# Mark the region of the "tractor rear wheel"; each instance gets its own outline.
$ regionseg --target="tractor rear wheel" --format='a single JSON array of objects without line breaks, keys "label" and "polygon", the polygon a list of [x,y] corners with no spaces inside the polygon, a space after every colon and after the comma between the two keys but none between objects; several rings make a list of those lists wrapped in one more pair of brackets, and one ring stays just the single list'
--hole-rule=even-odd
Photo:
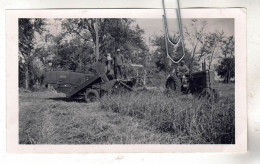
[{"label": "tractor rear wheel", "polygon": [[86,91],[85,96],[85,101],[88,103],[97,101],[100,97],[98,92],[96,91],[98,90],[90,89]]},{"label": "tractor rear wheel", "polygon": [[201,98],[205,98],[209,100],[211,102],[218,102],[218,101],[220,97],[219,91],[215,89],[207,88],[206,88],[200,93],[199,97]]},{"label": "tractor rear wheel", "polygon": [[168,89],[176,92],[180,92],[181,90],[181,82],[180,77],[179,79],[176,75],[172,75],[174,76],[171,76],[167,79],[166,84],[166,89]]}]

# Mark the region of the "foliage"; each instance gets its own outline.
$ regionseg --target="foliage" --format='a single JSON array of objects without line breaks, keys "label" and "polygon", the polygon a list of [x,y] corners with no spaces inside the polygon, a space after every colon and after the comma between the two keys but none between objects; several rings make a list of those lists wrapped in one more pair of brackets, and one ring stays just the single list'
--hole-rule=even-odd
[{"label": "foliage", "polygon": [[231,78],[234,78],[235,76],[235,57],[224,57],[226,58],[222,58],[222,59],[219,65],[218,65],[216,70],[219,76],[221,76],[224,80],[225,83],[229,83]]},{"label": "foliage", "polygon": [[[157,47],[155,51],[153,56],[154,56],[153,60],[158,68],[160,70],[168,72],[172,71],[172,69],[177,67],[177,64],[173,64],[171,60],[167,57],[166,47],[165,40],[164,36],[156,36],[152,42],[154,44],[152,45]],[[178,60],[183,54],[183,52],[182,45],[180,44],[173,46],[169,44],[168,48],[169,52],[169,54],[174,60]],[[198,70],[198,65],[197,61],[192,61],[192,59],[190,51],[185,47],[185,56],[183,60],[186,61],[186,65],[190,68],[195,71]],[[169,38],[172,40],[176,40],[177,36],[176,35]]]},{"label": "foliage", "polygon": [[234,36],[231,36],[224,38],[222,42],[222,48],[221,46],[222,53],[224,56],[225,57],[233,57],[234,55],[235,47],[234,47],[235,45]]},{"label": "foliage", "polygon": [[201,46],[202,46],[206,34],[205,31],[207,23],[206,21],[201,21],[197,19],[192,19],[189,25],[184,27],[184,31],[185,43],[191,46],[189,47],[191,54],[191,62],[189,66],[189,68],[192,72],[193,64],[197,64],[193,62],[196,61],[196,54],[198,54]]},{"label": "foliage", "polygon": [[41,34],[44,30],[44,19],[31,19],[21,18],[18,20],[19,26],[19,85],[20,87],[24,87],[27,89],[32,86],[34,82],[33,78],[34,74],[34,69],[32,61],[34,60],[35,52],[34,54],[35,37],[35,33],[37,33]]},{"label": "foliage", "polygon": [[217,50],[221,47],[222,41],[224,37],[224,33],[223,31],[221,32],[217,32],[206,34],[205,39],[202,46],[200,50],[200,53],[199,58],[203,58],[202,57],[206,60],[204,61],[208,61],[208,68],[210,71],[212,64],[213,60],[216,58],[215,55]]},{"label": "foliage", "polygon": [[[94,25],[97,20],[99,35],[99,48],[101,59],[104,59],[107,53],[115,54],[117,48],[121,48],[120,49],[124,50],[124,55],[126,59],[131,60],[131,62],[136,62],[137,55],[141,55],[147,53],[148,49],[144,41],[143,40],[142,36],[144,32],[138,25],[134,28],[130,27],[134,21],[131,19],[65,19],[62,24],[63,28],[67,34],[74,34],[79,37],[84,39],[84,42],[91,41],[94,45],[96,39]],[[93,44],[92,47],[94,49]]]},{"label": "foliage", "polygon": [[57,44],[49,48],[54,48],[55,50],[55,54],[51,62],[52,62],[52,68],[54,68],[57,70],[64,70],[64,71],[68,70],[80,72],[87,72],[88,68],[87,66],[90,65],[91,61],[93,62],[94,57],[93,56],[93,50],[88,42],[82,42],[80,38],[76,36],[76,38],[70,40],[70,42],[66,42],[61,44]]}]

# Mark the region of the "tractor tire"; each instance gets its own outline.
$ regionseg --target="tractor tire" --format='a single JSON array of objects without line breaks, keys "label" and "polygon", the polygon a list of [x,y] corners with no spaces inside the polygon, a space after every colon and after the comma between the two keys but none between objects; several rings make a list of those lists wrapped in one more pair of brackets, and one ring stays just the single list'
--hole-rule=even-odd
[{"label": "tractor tire", "polygon": [[167,79],[166,84],[166,89],[173,91],[178,92],[178,93],[181,92],[181,82],[180,77],[179,79],[176,75],[172,75],[174,76],[171,76]]},{"label": "tractor tire", "polygon": [[219,91],[215,89],[212,89],[214,96],[214,101],[217,102],[220,100],[221,96]]},{"label": "tractor tire", "polygon": [[205,98],[209,100],[211,102],[215,102],[215,103],[219,101],[220,97],[219,91],[215,89],[207,88],[206,88],[200,93],[199,97],[201,98]]},{"label": "tractor tire", "polygon": [[93,89],[88,89],[85,94],[85,101],[88,103],[94,102],[98,100],[100,97],[98,91]]},{"label": "tractor tire", "polygon": [[112,93],[116,94],[120,94],[125,93],[128,91],[129,91],[126,87],[121,84],[117,82],[113,87],[113,89]]}]

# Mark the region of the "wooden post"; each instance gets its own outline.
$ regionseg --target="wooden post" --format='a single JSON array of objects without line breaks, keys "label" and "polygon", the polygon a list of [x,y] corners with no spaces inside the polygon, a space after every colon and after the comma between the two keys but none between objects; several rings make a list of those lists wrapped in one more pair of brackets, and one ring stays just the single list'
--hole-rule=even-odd
[{"label": "wooden post", "polygon": [[96,62],[98,62],[99,58],[99,40],[98,27],[98,20],[99,19],[95,18],[95,26],[96,40]]}]

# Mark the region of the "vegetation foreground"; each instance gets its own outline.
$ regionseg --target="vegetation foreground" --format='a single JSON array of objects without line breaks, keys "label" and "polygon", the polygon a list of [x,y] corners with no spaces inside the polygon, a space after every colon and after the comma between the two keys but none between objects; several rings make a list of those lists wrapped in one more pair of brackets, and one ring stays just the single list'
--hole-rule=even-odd
[{"label": "vegetation foreground", "polygon": [[[159,92],[149,92],[129,93],[114,95],[106,95],[101,99],[100,103],[87,103],[79,101],[67,101],[63,94],[59,94],[55,92],[21,92],[20,93],[19,126],[19,143],[22,144],[234,144],[235,140],[235,125],[234,96],[223,97],[216,103],[211,103],[206,100],[196,98],[190,95],[169,95]],[[225,90],[229,89],[229,93],[234,93],[233,88],[229,86]]]}]

